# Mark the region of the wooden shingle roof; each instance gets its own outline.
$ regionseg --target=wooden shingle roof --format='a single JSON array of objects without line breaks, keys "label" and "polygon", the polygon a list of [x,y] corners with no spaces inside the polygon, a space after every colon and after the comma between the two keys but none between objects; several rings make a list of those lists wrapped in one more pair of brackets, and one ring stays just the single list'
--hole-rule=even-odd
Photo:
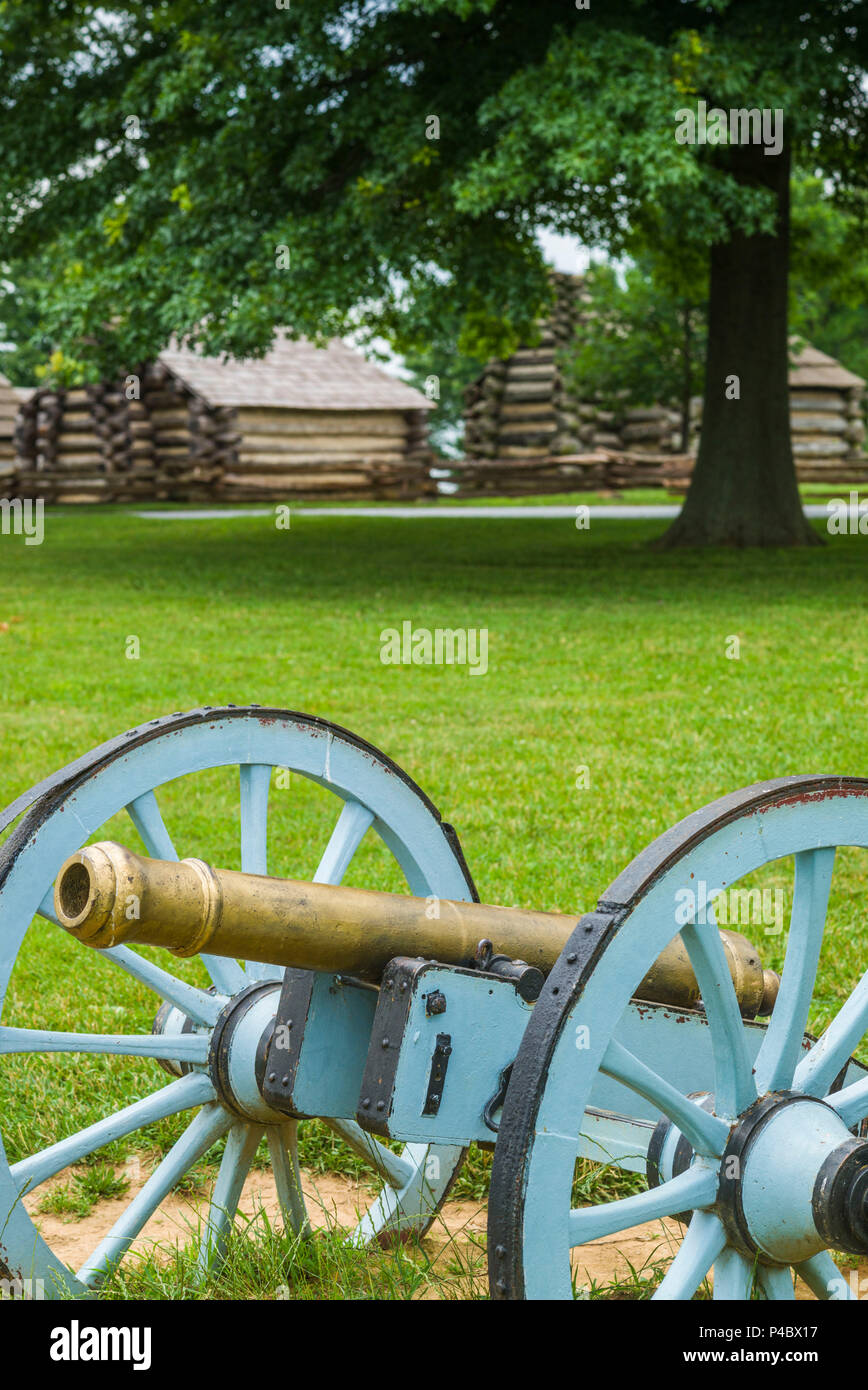
[{"label": "wooden shingle roof", "polygon": [[854,387],[864,387],[865,383],[863,379],[842,366],[838,361],[810,345],[805,343],[801,350],[793,351],[789,373],[789,384],[791,388],[831,388],[848,390]]},{"label": "wooden shingle roof", "polygon": [[422,393],[386,373],[337,338],[321,349],[306,339],[292,340],[279,332],[270,351],[261,359],[231,360],[203,356],[184,347],[172,346],[160,354],[159,360],[190,387],[214,406],[284,408],[307,410],[412,410],[432,408],[432,403]]}]

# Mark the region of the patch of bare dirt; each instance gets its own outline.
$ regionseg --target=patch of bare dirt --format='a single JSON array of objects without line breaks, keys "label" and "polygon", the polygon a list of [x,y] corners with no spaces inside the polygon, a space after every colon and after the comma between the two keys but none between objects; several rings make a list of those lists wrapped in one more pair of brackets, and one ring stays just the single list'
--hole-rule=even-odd
[{"label": "patch of bare dirt", "polygon": [[[38,1210],[50,1186],[25,1199],[25,1205],[44,1238],[57,1255],[73,1269],[79,1268],[107,1234],[147,1179],[146,1171],[138,1180],[130,1178],[127,1170],[119,1169],[128,1179],[129,1185],[122,1197],[100,1200],[87,1216],[77,1219]],[[367,1186],[338,1175],[313,1175],[304,1173],[302,1184],[311,1223],[316,1229],[330,1224],[350,1228],[372,1201]],[[207,1213],[208,1196],[172,1193],[157,1210],[131,1248],[140,1251],[158,1245],[187,1242]],[[251,1217],[261,1210],[277,1224],[280,1220],[280,1207],[271,1170],[255,1170],[248,1176],[239,1206],[241,1215]],[[62,1186],[69,1177],[68,1169],[54,1181]]]},{"label": "patch of bare dirt", "polygon": [[[573,1267],[579,1289],[617,1286],[625,1299],[635,1295],[636,1278],[650,1278],[656,1267],[673,1258],[684,1230],[674,1219],[654,1222],[587,1244],[574,1252]],[[130,1179],[128,1170],[119,1170],[127,1175],[130,1185],[122,1197],[100,1201],[87,1216],[77,1219],[38,1211],[48,1186],[24,1202],[49,1246],[74,1270],[80,1267],[110,1230],[145,1181],[148,1173]],[[311,1223],[315,1229],[331,1225],[351,1229],[373,1200],[368,1185],[335,1174],[315,1175],[303,1171],[302,1184]],[[447,1201],[424,1242],[433,1259],[448,1251],[478,1266],[486,1225],[486,1208],[470,1201]],[[134,1243],[133,1250],[187,1243],[207,1213],[207,1195],[172,1194],[159,1208]],[[250,1218],[263,1211],[274,1224],[280,1224],[280,1208],[272,1172],[265,1168],[250,1173],[239,1204],[239,1213]],[[797,1299],[812,1299],[812,1293],[799,1281],[796,1290]],[[60,1175],[55,1183],[66,1183],[69,1172]]]}]

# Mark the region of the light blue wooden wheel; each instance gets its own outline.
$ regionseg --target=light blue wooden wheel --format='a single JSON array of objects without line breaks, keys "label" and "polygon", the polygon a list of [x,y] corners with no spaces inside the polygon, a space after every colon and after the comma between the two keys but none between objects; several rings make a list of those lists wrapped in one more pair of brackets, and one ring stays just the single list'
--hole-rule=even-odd
[{"label": "light blue wooden wheel", "polygon": [[[63,1287],[79,1295],[93,1294],[185,1172],[223,1136],[228,1136],[200,1243],[199,1260],[204,1269],[222,1254],[247,1173],[261,1138],[267,1136],[278,1195],[287,1225],[297,1232],[308,1222],[298,1178],[296,1122],[264,1107],[245,1118],[222,1104],[208,1064],[210,1034],[227,1002],[255,982],[275,979],[275,989],[257,1001],[259,1035],[276,1008],[281,970],[275,967],[202,956],[214,988],[196,988],[173,974],[170,955],[160,968],[132,949],[122,947],[84,954],[82,966],[102,973],[107,996],[120,970],[154,991],[155,1013],[163,1000],[163,1017],[192,1020],[193,1031],[117,1036],[0,1026],[0,1055],[32,1053],[34,1063],[54,1052],[85,1052],[153,1058],[153,1089],[121,1110],[11,1166],[0,1151],[0,1262],[9,1276],[44,1280],[47,1297]],[[0,828],[28,803],[31,808],[0,848],[0,979],[3,999],[23,940],[35,913],[53,919],[53,884],[60,865],[125,807],[151,855],[172,859],[191,854],[208,859],[208,845],[173,843],[159,809],[158,791],[162,784],[212,768],[238,764],[242,868],[253,873],[267,873],[268,794],[272,768],[287,768],[336,794],[335,822],[315,875],[316,881],[340,883],[365,834],[378,835],[401,868],[411,893],[466,900],[476,896],[457,839],[419,788],[382,753],[335,725],[291,711],[227,707],[159,719],[95,750],[12,805]],[[81,1269],[72,1272],[43,1241],[20,1198],[113,1140],[179,1112],[189,1114],[189,1125]],[[408,1145],[397,1155],[347,1120],[326,1121],[385,1180],[385,1187],[350,1237],[357,1243],[427,1228],[450,1186],[464,1153],[460,1148]],[[248,1060],[233,1041],[233,1065],[241,1087],[256,1095],[254,1047]],[[159,1062],[181,1073],[168,1084]],[[59,1092],[55,1103],[62,1114],[65,1096]]]},{"label": "light blue wooden wheel", "polygon": [[[713,1270],[714,1299],[747,1299],[756,1286],[767,1299],[793,1299],[795,1269],[820,1299],[852,1297],[828,1248],[847,1248],[830,1238],[830,1172],[850,1219],[864,1230],[868,1148],[855,1134],[868,1112],[868,1077],[850,1058],[868,1030],[868,971],[817,1042],[805,1043],[837,846],[868,847],[868,779],[809,777],[759,784],[698,811],[654,842],[616,880],[575,930],[536,1004],[513,1069],[496,1146],[489,1209],[489,1276],[493,1298],[573,1298],[571,1251],[649,1221],[691,1213],[680,1244],[654,1299],[690,1301]],[[710,1100],[693,1099],[617,1040],[618,1024],[645,972],[678,930],[677,910],[691,884],[729,888],[772,861],[795,856],[793,905],[779,997],[754,1056],[742,1018],[713,917],[680,928],[700,985],[711,1043]],[[621,1083],[669,1123],[661,1182],[642,1193],[592,1207],[570,1209],[579,1132],[599,1075]],[[689,1162],[679,1170],[671,1159],[681,1135],[689,1142]],[[838,1161],[852,1157],[853,1174]]]}]

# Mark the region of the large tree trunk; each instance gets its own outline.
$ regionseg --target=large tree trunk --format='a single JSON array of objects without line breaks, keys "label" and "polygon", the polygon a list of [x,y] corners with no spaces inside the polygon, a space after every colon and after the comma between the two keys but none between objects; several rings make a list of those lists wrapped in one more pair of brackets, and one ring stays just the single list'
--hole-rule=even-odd
[{"label": "large tree trunk", "polygon": [[659,543],[664,547],[718,545],[741,546],[787,546],[817,543],[819,538],[804,517],[798,492],[790,438],[787,309],[790,153],[786,146],[779,156],[765,154],[762,145],[743,145],[726,150],[727,165],[742,183],[770,188],[778,198],[776,234],[747,236],[735,229],[730,239],[711,248],[708,344],[702,426],[698,458],[683,511]]}]

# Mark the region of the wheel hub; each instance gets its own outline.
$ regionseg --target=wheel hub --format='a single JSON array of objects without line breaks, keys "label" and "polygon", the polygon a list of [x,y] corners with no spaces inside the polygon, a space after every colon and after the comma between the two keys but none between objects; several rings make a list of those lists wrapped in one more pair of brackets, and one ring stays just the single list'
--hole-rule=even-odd
[{"label": "wheel hub", "polygon": [[209,1058],[210,1072],[219,1100],[228,1108],[246,1119],[254,1119],[264,1123],[283,1122],[287,1117],[272,1109],[262,1098],[261,1085],[264,1076],[267,1046],[272,1032],[281,986],[280,980],[266,980],[251,984],[230,999],[218,1018],[212,1035]]},{"label": "wheel hub", "polygon": [[[271,1035],[281,985],[280,981],[269,980],[254,983],[241,990],[230,999],[218,1017],[211,1034],[208,1067],[220,1103],[241,1117],[267,1123],[279,1122],[287,1118],[263,1102],[261,1093],[267,1045]],[[187,1035],[198,1030],[195,1021],[171,1003],[163,1003],[155,1017],[152,1032],[165,1036]],[[173,1077],[183,1076],[194,1070],[193,1064],[185,1061],[158,1059],[158,1064]]]},{"label": "wheel hub", "polygon": [[[796,1264],[828,1248],[868,1255],[868,1141],[853,1136],[837,1113],[823,1101],[798,1092],[776,1092],[761,1098],[741,1116],[733,1127],[721,1161],[716,1209],[726,1231],[729,1244],[751,1259],[759,1258],[781,1264]],[[657,1125],[648,1151],[647,1174],[650,1188],[687,1170],[695,1156],[692,1146],[668,1120]],[[711,1097],[702,1097],[703,1108],[711,1108]],[[688,1221],[692,1213],[684,1211],[677,1219]]]},{"label": "wheel hub", "polygon": [[[152,1026],[152,1034],[170,1037],[193,1034],[196,1030],[195,1021],[175,1005],[167,1001],[161,1005],[156,1014]],[[157,1064],[172,1077],[176,1078],[189,1074],[193,1069],[191,1062],[165,1058],[157,1058]]]},{"label": "wheel hub", "polygon": [[860,1255],[868,1254],[868,1143],[860,1139],[850,1138],[830,1154],[818,1175],[813,1197],[814,1219],[828,1246]]},{"label": "wheel hub", "polygon": [[[749,1258],[794,1265],[828,1248],[868,1255],[868,1140],[854,1137],[838,1114],[825,1102],[799,1092],[775,1092],[760,1099],[741,1116],[732,1129],[727,1147],[721,1159],[716,1209],[726,1231],[729,1244]],[[696,1156],[691,1144],[669,1120],[662,1120],[656,1128],[648,1150],[646,1171],[649,1187],[655,1187],[687,1170]],[[712,1097],[704,1096],[700,1101],[704,1108],[712,1108]],[[688,1222],[692,1212],[682,1212],[676,1219]]]}]

